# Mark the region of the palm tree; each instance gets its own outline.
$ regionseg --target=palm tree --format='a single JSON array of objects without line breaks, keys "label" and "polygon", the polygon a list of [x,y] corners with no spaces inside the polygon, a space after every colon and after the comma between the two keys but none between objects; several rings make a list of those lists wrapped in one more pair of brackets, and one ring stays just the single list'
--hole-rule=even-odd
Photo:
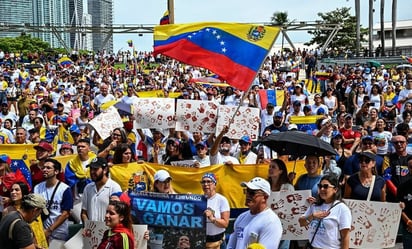
[{"label": "palm tree", "polygon": [[392,55],[395,55],[396,45],[396,31],[397,13],[397,0],[392,0]]},{"label": "palm tree", "polygon": [[287,12],[274,12],[273,16],[271,18],[271,23],[274,25],[281,26],[282,34],[282,38],[281,53],[282,58],[283,56],[284,36],[284,29],[287,29],[286,25],[284,25],[289,23],[288,14]]},{"label": "palm tree", "polygon": [[374,0],[369,0],[369,52],[371,57],[373,54],[373,15],[374,9],[373,4]]}]

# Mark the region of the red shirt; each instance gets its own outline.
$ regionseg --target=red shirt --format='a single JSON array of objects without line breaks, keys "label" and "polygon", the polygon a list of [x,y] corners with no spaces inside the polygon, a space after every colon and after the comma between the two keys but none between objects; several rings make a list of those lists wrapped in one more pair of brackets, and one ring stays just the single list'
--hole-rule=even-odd
[{"label": "red shirt", "polygon": [[[358,131],[353,131],[352,128],[350,129],[341,128],[340,131],[341,135],[342,133],[343,138],[348,139],[360,138],[361,137],[361,133],[357,132]],[[351,149],[353,142],[351,143],[345,144],[342,146],[346,149]]]}]

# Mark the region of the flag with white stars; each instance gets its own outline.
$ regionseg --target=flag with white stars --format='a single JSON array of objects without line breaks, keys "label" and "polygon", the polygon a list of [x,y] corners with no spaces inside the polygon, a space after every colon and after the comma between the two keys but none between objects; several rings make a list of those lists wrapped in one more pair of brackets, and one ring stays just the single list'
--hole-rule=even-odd
[{"label": "flag with white stars", "polygon": [[10,166],[13,172],[15,172],[20,171],[26,180],[27,184],[29,184],[30,188],[32,188],[32,183],[30,170],[24,161],[25,160],[19,159],[12,159],[11,165]]},{"label": "flag with white stars", "polygon": [[238,89],[245,91],[249,88],[273,44],[280,30],[278,27],[270,27],[261,25],[249,24],[227,23],[210,23],[177,24],[156,26],[154,30],[154,54],[162,54],[191,65],[205,68],[211,70],[230,85]]}]

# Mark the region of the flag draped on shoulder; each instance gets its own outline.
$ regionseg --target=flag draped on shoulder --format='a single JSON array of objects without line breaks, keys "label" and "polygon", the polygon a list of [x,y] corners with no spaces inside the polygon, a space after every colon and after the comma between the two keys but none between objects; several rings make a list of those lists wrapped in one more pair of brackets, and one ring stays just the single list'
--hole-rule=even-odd
[{"label": "flag draped on shoulder", "polygon": [[154,31],[154,54],[162,54],[191,65],[206,68],[214,72],[221,78],[225,80],[228,84],[241,90],[247,90],[254,79],[256,75],[273,44],[280,30],[278,27],[269,27],[260,25],[231,23],[205,23],[177,24],[155,26]]}]

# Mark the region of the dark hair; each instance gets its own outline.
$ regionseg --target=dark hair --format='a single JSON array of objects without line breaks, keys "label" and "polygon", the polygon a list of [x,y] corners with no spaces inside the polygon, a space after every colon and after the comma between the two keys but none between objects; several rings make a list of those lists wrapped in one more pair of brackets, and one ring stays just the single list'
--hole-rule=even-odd
[{"label": "dark hair", "polygon": [[133,231],[132,225],[133,223],[131,215],[131,211],[130,206],[126,203],[122,201],[113,200],[109,200],[109,205],[112,205],[119,216],[123,216],[124,217],[122,221],[120,222],[124,225],[123,226]]},{"label": "dark hair", "polygon": [[82,138],[78,140],[77,144],[80,143],[86,143],[90,145],[90,139]]},{"label": "dark hair", "polygon": [[122,143],[120,144],[114,148],[113,163],[114,164],[118,164],[123,163],[122,161],[122,157],[123,153],[127,151],[127,149],[131,149],[130,150],[132,154],[131,161],[135,158],[134,155],[133,151],[127,143]]},{"label": "dark hair", "polygon": [[122,128],[118,127],[120,128],[115,128],[113,131],[113,132],[117,130],[120,131],[121,135],[121,142],[123,143],[127,143],[127,134],[124,128]]},{"label": "dark hair", "polygon": [[48,162],[54,163],[53,164],[54,169],[59,171],[60,173],[61,171],[61,163],[58,161],[52,158],[49,158],[44,161],[45,163]]},{"label": "dark hair", "polygon": [[[20,187],[22,194],[22,198],[21,203],[23,199],[23,198],[30,193],[28,185],[26,183],[19,181],[15,182],[10,186],[14,186],[12,185],[16,184]],[[13,205],[16,203],[13,201],[10,203]],[[10,191],[11,193],[11,189],[10,187]]]},{"label": "dark hair", "polygon": [[[280,190],[281,186],[286,183],[291,183],[289,178],[288,175],[288,171],[286,165],[283,160],[277,159],[272,159],[270,163],[276,163],[276,164],[282,172],[277,183],[275,187],[275,190]],[[269,176],[268,180],[271,186],[272,186],[272,180]]]},{"label": "dark hair", "polygon": [[[341,191],[339,183],[339,180],[336,175],[332,174],[323,175],[319,182],[319,184],[324,180],[328,181],[331,185],[335,186],[335,187],[337,190],[336,194],[334,196],[334,201],[339,200],[341,200]],[[321,205],[326,201],[322,199],[321,200],[319,193],[318,194],[316,200],[316,205]]]}]

